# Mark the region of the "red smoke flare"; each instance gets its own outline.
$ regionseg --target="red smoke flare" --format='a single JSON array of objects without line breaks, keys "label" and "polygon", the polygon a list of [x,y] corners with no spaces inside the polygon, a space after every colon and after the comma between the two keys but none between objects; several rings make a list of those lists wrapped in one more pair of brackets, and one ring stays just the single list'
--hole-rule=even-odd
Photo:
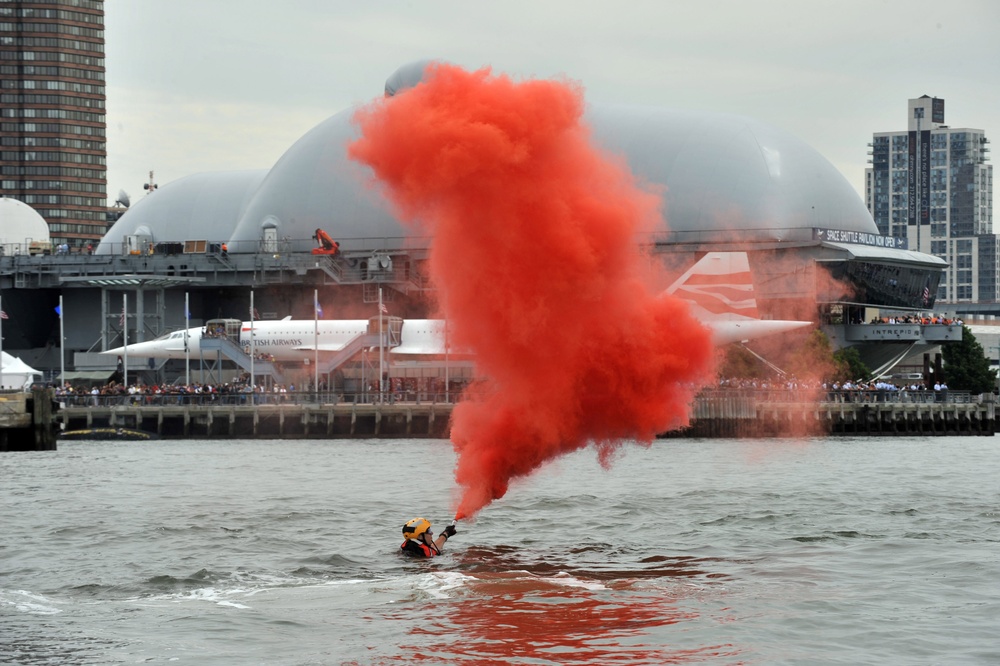
[{"label": "red smoke flare", "polygon": [[688,406],[699,385],[711,381],[712,354],[708,331],[690,315],[685,301],[655,293],[644,279],[645,260],[636,240],[658,222],[660,198],[639,188],[622,162],[596,150],[582,121],[584,91],[571,83],[533,80],[518,83],[485,69],[470,73],[451,65],[435,65],[424,82],[391,98],[377,101],[354,116],[363,136],[349,147],[349,156],[371,166],[402,218],[433,236],[429,264],[443,316],[448,320],[450,345],[473,350],[482,379],[453,411],[451,438],[458,454],[457,481],[464,489],[456,517],[469,517],[506,492],[511,479],[528,474],[552,458],[596,442],[605,463],[622,439],[650,443],[656,434],[688,423]]}]

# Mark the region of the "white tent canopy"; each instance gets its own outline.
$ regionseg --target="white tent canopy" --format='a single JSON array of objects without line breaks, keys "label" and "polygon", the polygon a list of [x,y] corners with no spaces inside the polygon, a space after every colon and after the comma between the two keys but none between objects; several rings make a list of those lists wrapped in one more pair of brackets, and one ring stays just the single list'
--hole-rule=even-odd
[{"label": "white tent canopy", "polygon": [[7,389],[20,389],[31,384],[36,376],[40,377],[43,373],[32,368],[21,360],[5,352],[0,351],[0,367],[2,367],[2,378],[0,378],[0,388]]}]

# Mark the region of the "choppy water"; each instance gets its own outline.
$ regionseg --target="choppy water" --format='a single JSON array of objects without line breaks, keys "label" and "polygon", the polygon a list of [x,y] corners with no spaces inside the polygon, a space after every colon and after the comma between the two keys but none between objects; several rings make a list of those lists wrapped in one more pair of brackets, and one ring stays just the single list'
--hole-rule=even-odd
[{"label": "choppy water", "polygon": [[1000,452],[992,437],[786,441],[671,441],[627,450],[609,472],[599,467],[592,451],[566,458],[512,489],[507,498],[485,510],[474,524],[461,524],[444,557],[417,562],[397,556],[400,524],[417,514],[445,523],[453,491],[451,446],[439,441],[227,442],[61,443],[59,452],[0,455],[0,663],[9,664],[490,664],[957,664],[1000,663]]}]

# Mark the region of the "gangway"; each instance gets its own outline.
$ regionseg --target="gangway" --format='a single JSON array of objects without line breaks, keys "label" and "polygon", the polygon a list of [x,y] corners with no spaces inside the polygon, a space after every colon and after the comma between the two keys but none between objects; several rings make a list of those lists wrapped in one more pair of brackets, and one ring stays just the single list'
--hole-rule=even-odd
[{"label": "gangway", "polygon": [[379,336],[362,333],[351,340],[339,351],[334,354],[326,363],[320,366],[321,373],[328,374],[335,371],[364,349],[370,347],[377,347],[379,343]]},{"label": "gangway", "polygon": [[242,322],[234,319],[222,319],[206,321],[205,329],[199,343],[204,368],[206,354],[215,354],[215,361],[208,365],[210,380],[221,383],[221,363],[223,358],[230,360],[247,372],[252,372],[255,376],[270,375],[276,383],[284,383],[284,378],[274,362],[258,359],[254,359],[242,349],[238,343]]},{"label": "gangway", "polygon": [[366,331],[353,338],[320,367],[324,375],[335,371],[365,349],[383,347],[390,349],[400,345],[403,319],[399,317],[383,315],[380,329],[380,317],[376,316],[369,319]]}]

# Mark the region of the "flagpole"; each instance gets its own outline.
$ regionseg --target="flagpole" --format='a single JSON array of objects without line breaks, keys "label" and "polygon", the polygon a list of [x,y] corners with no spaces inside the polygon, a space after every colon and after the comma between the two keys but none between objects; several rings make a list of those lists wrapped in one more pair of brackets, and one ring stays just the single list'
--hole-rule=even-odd
[{"label": "flagpole", "polygon": [[385,344],[383,329],[384,308],[382,298],[382,288],[379,287],[379,376],[378,382],[379,388],[379,403],[383,403],[383,397],[385,389],[384,383],[384,342]]},{"label": "flagpole", "polygon": [[445,329],[444,333],[445,343],[445,402],[450,404],[449,388],[450,390],[450,350],[448,336],[448,321],[445,317],[444,323]]},{"label": "flagpole", "polygon": [[124,354],[123,377],[124,385],[127,391],[128,385],[128,353],[127,348],[128,344],[127,329],[127,291],[123,295],[123,308],[122,312],[123,332],[123,350]]},{"label": "flagpole", "polygon": [[[254,293],[251,289],[250,294],[250,343],[251,353],[250,372],[251,376],[250,379],[251,393],[255,394],[255,367],[254,359],[255,355],[254,322]],[[255,403],[255,399],[251,402]]]},{"label": "flagpole", "polygon": [[314,393],[318,396],[319,389],[318,380],[319,373],[318,360],[318,318],[319,314],[318,293],[318,289],[314,289],[314,383],[313,387]]},{"label": "flagpole", "polygon": [[65,387],[65,359],[64,348],[65,342],[64,323],[63,297],[60,293],[59,300],[59,312],[60,334],[60,386]]},{"label": "flagpole", "polygon": [[[3,388],[3,348],[2,325],[3,316],[4,315],[0,314],[0,390],[4,389]],[[2,307],[2,299],[0,299],[0,313],[3,312]]]},{"label": "flagpole", "polygon": [[189,307],[189,293],[185,291],[185,324],[184,337],[185,359],[185,365],[186,385],[191,386],[190,377],[190,360],[189,337],[189,318],[190,314]]}]

